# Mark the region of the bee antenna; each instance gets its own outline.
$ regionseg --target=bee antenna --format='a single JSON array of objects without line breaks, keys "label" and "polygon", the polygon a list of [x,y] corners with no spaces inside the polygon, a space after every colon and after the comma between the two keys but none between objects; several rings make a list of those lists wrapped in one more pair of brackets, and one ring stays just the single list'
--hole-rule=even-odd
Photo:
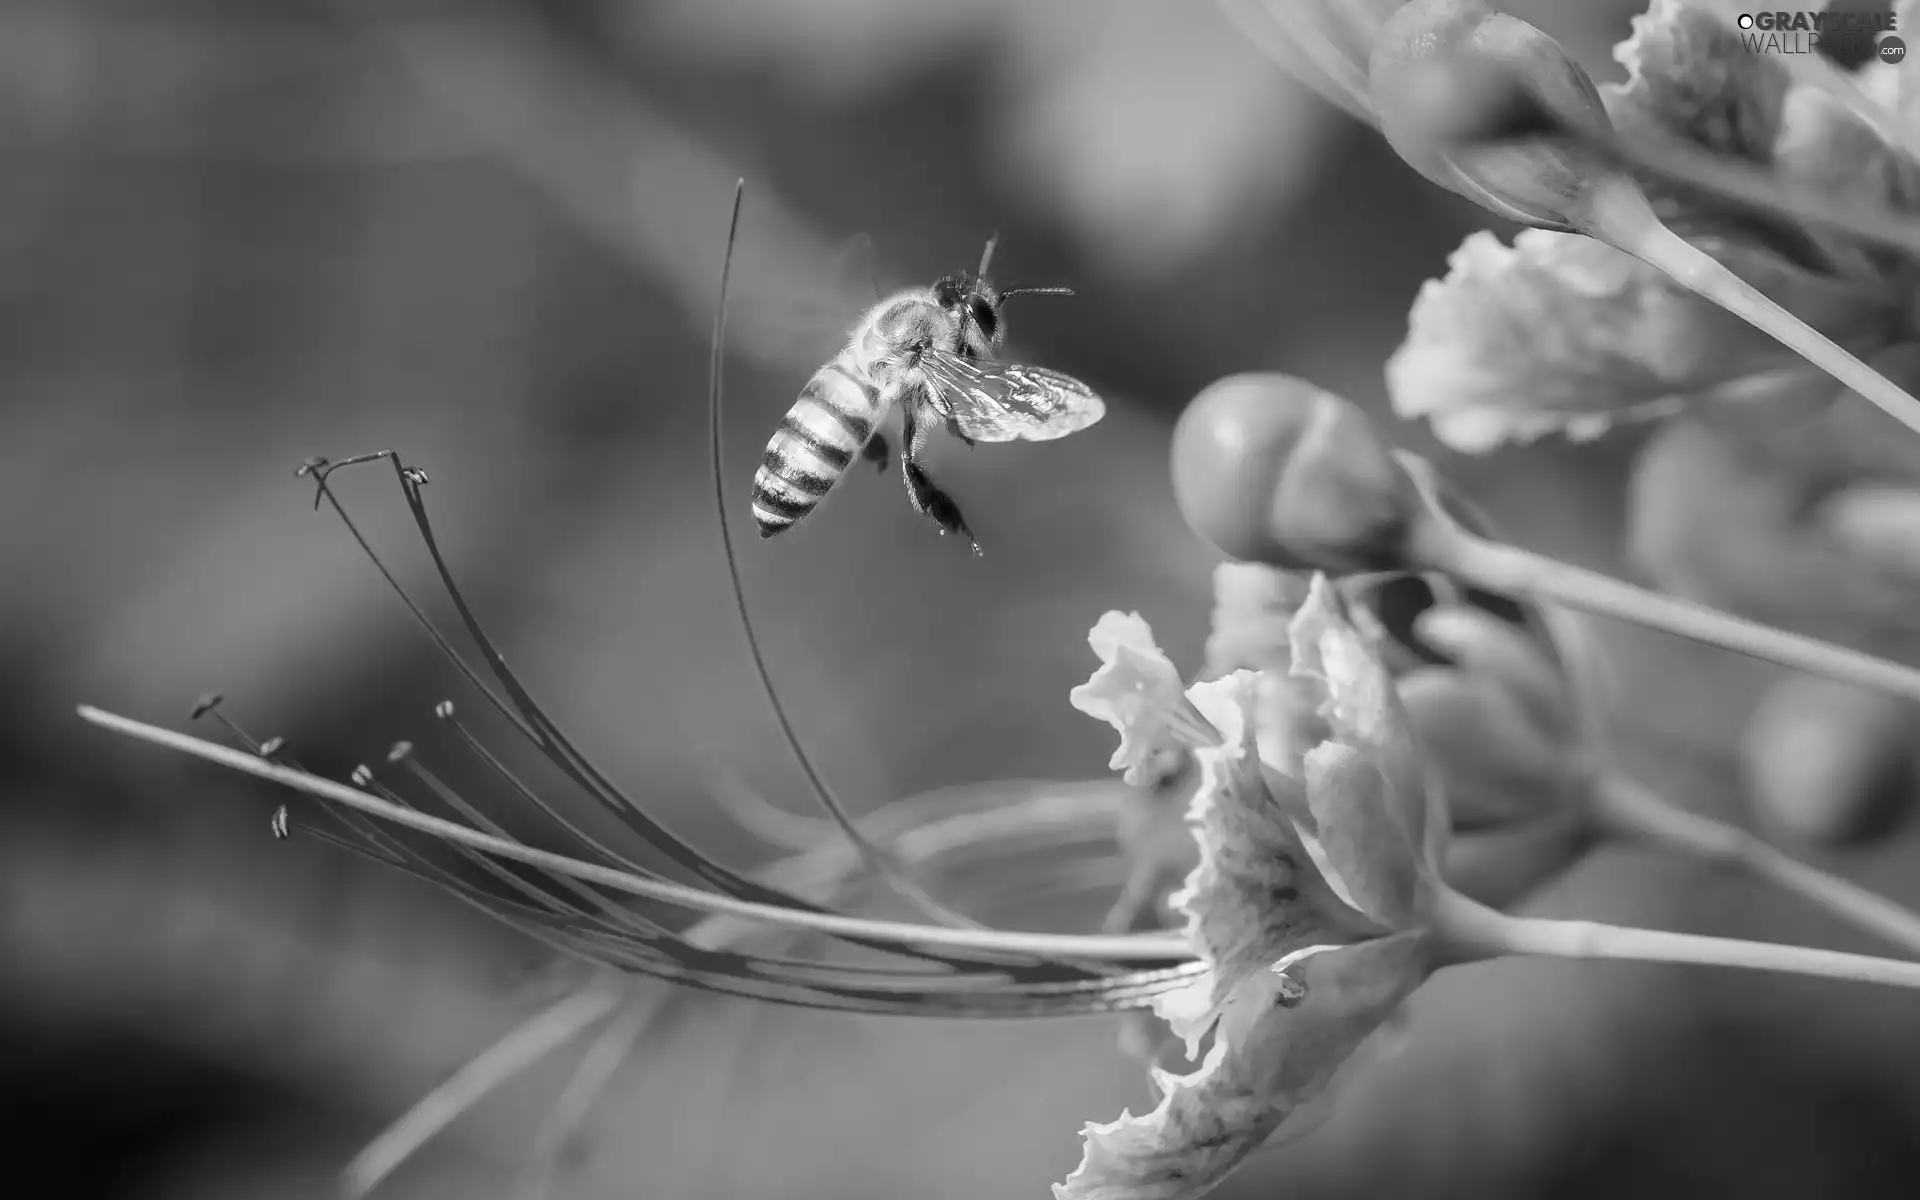
[{"label": "bee antenna", "polygon": [[[814,794],[873,873],[933,919],[955,927],[980,928],[979,924],[945,907],[895,870],[885,854],[860,832],[845,808],[825,782],[804,749],[772,681],[751,617],[727,520],[722,442],[722,386],[725,328],[730,275],[745,183],[743,178],[737,181],[721,278],[710,351],[708,399],[709,442],[716,511],[732,592],[749,656],[781,732]],[[990,257],[994,243],[990,239],[987,250]]]},{"label": "bee antenna", "polygon": [[999,235],[997,231],[990,236],[985,245],[979,267],[976,273],[977,278],[984,279],[986,275],[992,258],[995,252]]},{"label": "bee antenna", "polygon": [[999,296],[1003,299],[1015,295],[1061,295],[1070,296],[1075,294],[1072,288],[1064,287],[1013,287],[999,289]]}]

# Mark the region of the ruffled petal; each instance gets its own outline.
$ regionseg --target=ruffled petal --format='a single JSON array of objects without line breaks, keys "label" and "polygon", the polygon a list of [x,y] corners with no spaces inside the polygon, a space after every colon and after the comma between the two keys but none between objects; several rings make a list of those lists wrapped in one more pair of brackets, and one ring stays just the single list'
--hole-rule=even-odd
[{"label": "ruffled petal", "polygon": [[1424,979],[1431,966],[1425,935],[1411,932],[1356,945],[1320,949],[1297,957],[1284,974],[1260,971],[1235,989],[1220,1021],[1212,1046],[1198,1070],[1186,1076],[1155,1073],[1163,1098],[1151,1112],[1085,1127],[1083,1161],[1069,1178],[1052,1189],[1056,1200],[1192,1200],[1209,1192],[1302,1107],[1324,1091],[1342,1065]]},{"label": "ruffled petal", "polygon": [[1315,575],[1307,601],[1295,617],[1290,630],[1294,676],[1317,685],[1327,737],[1302,757],[1299,767],[1320,848],[1344,892],[1369,916],[1391,927],[1403,927],[1414,919],[1420,890],[1421,856],[1433,801],[1418,746],[1395,693],[1393,681],[1361,632],[1349,621],[1330,582]]},{"label": "ruffled petal", "polygon": [[1224,679],[1195,685],[1188,695],[1223,735],[1222,746],[1195,752],[1202,776],[1187,817],[1199,844],[1200,862],[1168,903],[1187,917],[1186,932],[1210,970],[1189,986],[1157,998],[1155,1009],[1185,1042],[1191,1058],[1233,989],[1289,955],[1309,946],[1343,943],[1382,932],[1339,899],[1306,850],[1290,816],[1290,804],[1269,785],[1298,788],[1300,784],[1262,771],[1251,732],[1255,674],[1240,671]]},{"label": "ruffled petal", "polygon": [[[1751,50],[1746,41],[1769,34],[1738,31],[1724,16],[1690,0],[1656,0],[1633,23],[1633,35],[1614,52],[1629,74],[1627,82],[1601,89],[1612,119],[1624,132],[1649,131],[1687,141],[1709,152],[1773,168],[1784,181],[1829,192],[1854,203],[1872,199],[1898,209],[1911,209],[1920,198],[1920,168],[1822,87],[1794,83],[1781,55]],[[1911,263],[1906,256],[1889,254],[1859,240],[1754,216],[1712,197],[1645,176],[1639,181],[1668,225],[1692,241],[1712,231],[1819,267],[1822,273],[1879,288],[1895,265]]]},{"label": "ruffled petal", "polygon": [[1748,51],[1736,30],[1704,6],[1682,0],[1652,0],[1645,13],[1633,18],[1631,36],[1614,49],[1614,57],[1628,72],[1627,82],[1601,88],[1612,120],[1624,130],[1650,127],[1716,152],[1763,164],[1770,161],[1789,81],[1786,70],[1776,58]]},{"label": "ruffled petal", "polygon": [[[1309,576],[1256,563],[1226,562],[1215,568],[1212,631],[1206,645],[1206,678],[1216,678],[1240,669],[1257,671],[1254,727],[1261,758],[1268,764],[1296,763],[1326,736],[1325,722],[1319,717],[1317,689],[1289,674],[1292,661],[1290,624],[1309,593]],[[1313,817],[1303,804],[1292,815],[1311,829]]]},{"label": "ruffled petal", "polygon": [[1321,690],[1322,711],[1341,736],[1374,745],[1387,745],[1403,730],[1394,706],[1392,679],[1359,630],[1350,621],[1338,594],[1324,575],[1314,575],[1310,583],[1308,595],[1289,625],[1293,676],[1317,682]]},{"label": "ruffled petal", "polygon": [[1086,683],[1073,689],[1069,696],[1074,708],[1113,725],[1122,738],[1109,767],[1123,771],[1125,782],[1146,787],[1158,758],[1170,743],[1193,745],[1217,740],[1214,731],[1197,722],[1176,667],[1158,647],[1147,622],[1136,613],[1104,613],[1089,635],[1089,643],[1103,664]]},{"label": "ruffled petal", "polygon": [[[1437,437],[1456,450],[1474,454],[1558,432],[1576,438],[1596,437],[1618,422],[1670,415],[1699,393],[1765,372],[1804,364],[1770,337],[1621,251],[1584,236],[1529,229],[1507,247],[1488,231],[1470,235],[1450,258],[1448,275],[1423,285],[1410,314],[1408,336],[1386,364],[1387,383],[1394,407],[1403,418],[1428,418]],[[1881,301],[1837,280],[1821,279],[1759,248],[1705,239],[1695,241],[1769,296],[1842,343],[1883,340],[1889,314]]]}]

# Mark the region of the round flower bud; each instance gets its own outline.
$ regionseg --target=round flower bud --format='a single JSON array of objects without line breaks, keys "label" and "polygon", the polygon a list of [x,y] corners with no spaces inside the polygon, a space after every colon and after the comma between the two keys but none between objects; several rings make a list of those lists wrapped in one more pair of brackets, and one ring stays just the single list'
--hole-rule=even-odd
[{"label": "round flower bud", "polygon": [[1371,422],[1359,409],[1303,380],[1276,374],[1247,374],[1226,378],[1207,387],[1188,405],[1171,438],[1174,497],[1192,529],[1230,557],[1293,570],[1318,570],[1337,575],[1407,567],[1407,534],[1424,511],[1413,484]]},{"label": "round flower bud", "polygon": [[1584,229],[1588,194],[1596,184],[1622,178],[1580,135],[1583,130],[1611,131],[1605,107],[1592,80],[1555,40],[1530,24],[1494,10],[1482,0],[1412,0],[1388,22],[1369,62],[1369,91],[1385,137],[1398,154],[1426,178],[1505,217],[1541,228]]},{"label": "round flower bud", "polygon": [[1821,679],[1795,676],[1772,686],[1750,719],[1743,740],[1741,759],[1749,791],[1761,819],[1772,828],[1802,839],[1831,843],[1855,840],[1883,831],[1912,792],[1915,766],[1912,744],[1915,716],[1908,702],[1881,693]]},{"label": "round flower bud", "polygon": [[1491,678],[1453,669],[1427,668],[1404,677],[1397,683],[1400,703],[1445,783],[1456,828],[1477,828],[1533,818],[1567,802],[1575,782],[1573,758],[1567,747],[1555,745],[1513,691]]},{"label": "round flower bud", "polygon": [[1466,148],[1515,139],[1564,134],[1564,122],[1548,110],[1515,72],[1481,54],[1449,52],[1414,61],[1402,71],[1391,90],[1396,131],[1403,140],[1450,153]]}]

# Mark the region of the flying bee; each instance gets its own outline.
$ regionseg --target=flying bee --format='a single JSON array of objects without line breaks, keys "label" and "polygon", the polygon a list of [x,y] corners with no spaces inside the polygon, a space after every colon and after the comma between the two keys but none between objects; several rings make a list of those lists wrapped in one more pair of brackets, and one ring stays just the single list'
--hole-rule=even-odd
[{"label": "flying bee", "polygon": [[977,272],[946,275],[929,287],[904,290],[876,304],[861,319],[841,353],[814,373],[769,443],[753,482],[752,510],[763,539],[785,531],[812,511],[858,456],[886,471],[891,453],[880,425],[897,402],[902,414],[901,466],[909,501],[942,530],[966,537],[976,555],[981,551],[954,501],[933,482],[919,461],[928,436],[938,422],[965,443],[1054,440],[1089,427],[1104,416],[1104,401],[1082,382],[1046,368],[993,361],[1005,335],[1001,312],[1006,298],[1018,294],[1072,294],[1065,288],[996,288],[985,276],[997,242],[989,239]]}]

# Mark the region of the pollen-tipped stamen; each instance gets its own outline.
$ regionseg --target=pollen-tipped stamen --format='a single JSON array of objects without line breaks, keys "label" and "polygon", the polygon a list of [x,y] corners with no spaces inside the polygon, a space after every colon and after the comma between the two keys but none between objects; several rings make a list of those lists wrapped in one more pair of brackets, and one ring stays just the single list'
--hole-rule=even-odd
[{"label": "pollen-tipped stamen", "polygon": [[[362,816],[347,809],[322,803],[318,806],[354,836],[349,837],[312,825],[302,825],[298,827],[303,834],[375,859],[391,866],[398,866],[406,857],[400,847]],[[272,746],[249,735],[223,708],[226,699],[221,694],[212,693],[201,696],[191,710],[190,719],[196,721],[210,717],[247,751],[269,761],[278,761],[297,770],[302,769],[296,760],[284,756],[284,738],[271,739]],[[289,822],[286,827],[290,830],[295,827]]]},{"label": "pollen-tipped stamen", "polygon": [[[343,460],[341,464],[388,460],[392,464],[408,509],[443,588],[493,676],[506,691],[512,703],[493,691],[412,598],[358,528],[334,494],[324,473],[311,472],[325,498],[372,564],[440,652],[470,684],[554,765],[626,826],[681,865],[730,896],[816,913],[826,910],[732,872],[665,830],[582,756],[525,689],[479,623],[444,558],[419,491],[424,474],[404,463],[394,451],[384,451]],[[927,959],[960,969],[1004,969],[1004,959],[944,953],[897,941],[852,939],[852,944]],[[648,874],[644,868],[595,841],[588,846],[607,862],[631,874]],[[1049,978],[1075,974],[1075,968],[1038,961],[1027,968]]]}]

